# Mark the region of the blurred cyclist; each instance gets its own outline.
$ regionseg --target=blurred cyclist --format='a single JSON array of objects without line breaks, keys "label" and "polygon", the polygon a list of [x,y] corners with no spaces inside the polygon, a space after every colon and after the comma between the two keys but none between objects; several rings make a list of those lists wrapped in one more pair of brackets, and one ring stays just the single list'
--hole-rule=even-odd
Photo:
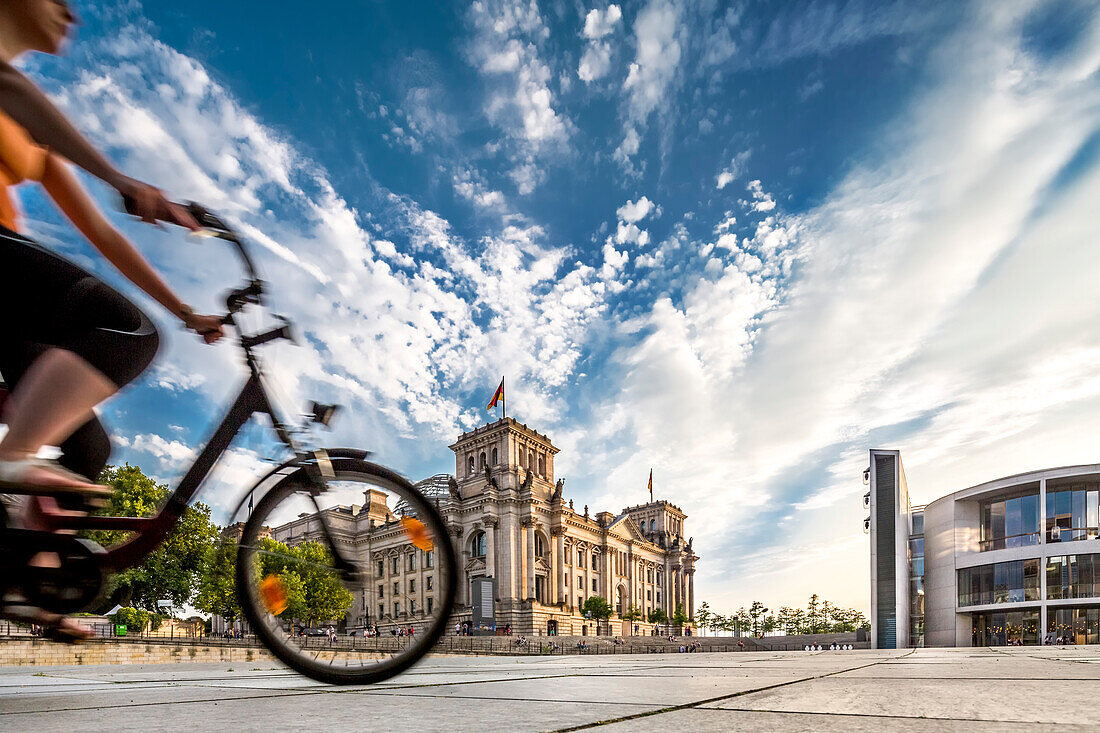
[{"label": "blurred cyclist", "polygon": [[[130,208],[145,221],[163,220],[197,230],[198,226],[184,210],[168,201],[157,189],[122,175],[85,141],[35,86],[10,66],[14,60],[30,50],[56,55],[76,19],[64,0],[0,0],[0,169],[0,268],[5,275],[0,286],[0,311],[7,321],[0,345],[0,372],[11,391],[0,416],[9,428],[0,443],[0,491],[17,486],[36,495],[29,501],[6,495],[8,522],[39,529],[45,516],[62,511],[54,497],[68,493],[109,495],[109,490],[94,483],[110,456],[110,440],[92,409],[140,374],[155,357],[160,338],[147,316],[130,301],[81,268],[18,234],[21,221],[7,189],[24,181],[38,181],[75,227],[125,276],[210,344],[223,336],[219,318],[197,314],[181,301],[135,248],[106,219],[72,173],[61,152],[113,186],[130,201]],[[72,636],[84,635],[81,629],[59,617],[29,609],[20,614],[64,629]],[[36,458],[43,445],[59,445],[62,457],[56,463]],[[0,523],[6,520],[0,503]]]}]

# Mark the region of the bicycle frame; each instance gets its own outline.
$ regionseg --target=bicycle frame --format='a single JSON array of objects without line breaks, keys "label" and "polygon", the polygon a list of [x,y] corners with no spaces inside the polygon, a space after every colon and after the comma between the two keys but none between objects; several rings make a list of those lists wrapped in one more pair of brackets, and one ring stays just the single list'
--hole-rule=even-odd
[{"label": "bicycle frame", "polygon": [[82,516],[58,518],[52,525],[51,529],[98,530],[118,530],[135,532],[136,536],[107,552],[103,564],[108,570],[115,571],[136,565],[161,545],[174,528],[218,460],[228,449],[234,437],[256,412],[269,414],[276,426],[280,425],[261,383],[258,370],[255,366],[236,399],[204,448],[159,512],[151,517]]}]

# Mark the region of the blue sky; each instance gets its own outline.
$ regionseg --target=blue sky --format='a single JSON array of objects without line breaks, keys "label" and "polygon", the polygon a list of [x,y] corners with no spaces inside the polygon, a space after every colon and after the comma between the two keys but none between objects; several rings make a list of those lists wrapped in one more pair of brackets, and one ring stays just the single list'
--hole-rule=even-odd
[{"label": "blue sky", "polygon": [[[720,608],[801,603],[812,591],[866,609],[868,564],[859,479],[870,447],[900,448],[917,502],[1015,471],[1098,460],[1093,435],[1100,426],[1100,307],[1092,291],[1099,260],[1092,213],[1100,186],[1100,18],[1091,2],[623,2],[330,3],[304,12],[298,3],[77,3],[85,22],[67,57],[26,64],[75,120],[129,172],[226,213],[256,242],[279,307],[301,324],[303,345],[275,347],[269,361],[291,406],[312,396],[346,405],[331,442],[366,447],[415,479],[454,468],[448,442],[488,418],[483,406],[506,373],[510,414],[550,435],[561,450],[556,467],[576,503],[614,510],[643,501],[651,466],[657,494],[682,506],[702,557],[696,597]],[[166,480],[177,476],[241,377],[231,345],[206,350],[159,314],[167,339],[156,368],[102,410],[118,437],[116,459],[133,461]],[[115,218],[195,307],[211,309],[237,276],[228,252]],[[237,444],[204,500],[231,507],[266,452],[261,430]],[[22,195],[33,233],[117,282],[31,188]],[[106,206],[111,194],[89,182]]]}]

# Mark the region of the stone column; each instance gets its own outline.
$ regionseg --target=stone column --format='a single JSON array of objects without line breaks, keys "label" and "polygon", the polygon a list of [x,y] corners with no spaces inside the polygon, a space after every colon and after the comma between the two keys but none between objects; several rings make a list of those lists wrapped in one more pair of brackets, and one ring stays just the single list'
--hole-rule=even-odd
[{"label": "stone column", "polygon": [[519,599],[522,601],[528,599],[528,532],[526,531],[529,520],[525,519],[521,521],[520,531],[519,576],[520,583],[519,588]]},{"label": "stone column", "polygon": [[690,620],[694,622],[694,570],[689,570],[687,577],[687,599],[688,597],[687,607],[685,610]]},{"label": "stone column", "polygon": [[[486,551],[486,575],[496,578],[496,533],[497,521],[491,517],[487,517],[485,521],[485,531],[487,544]],[[499,580],[495,581],[499,584]]]},{"label": "stone column", "polygon": [[533,521],[529,521],[527,526],[526,537],[527,583],[528,597],[534,599],[536,594],[535,587],[535,570],[536,566],[535,549],[535,525]]},{"label": "stone column", "polygon": [[554,593],[552,599],[554,603],[563,603],[566,591],[564,577],[565,561],[564,538],[564,527],[558,527],[553,530],[554,534],[555,556],[555,576]]}]

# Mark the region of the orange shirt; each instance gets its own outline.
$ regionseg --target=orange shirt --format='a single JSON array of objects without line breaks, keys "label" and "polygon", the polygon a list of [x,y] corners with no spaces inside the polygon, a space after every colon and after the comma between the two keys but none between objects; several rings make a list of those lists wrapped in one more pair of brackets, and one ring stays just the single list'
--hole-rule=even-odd
[{"label": "orange shirt", "polygon": [[26,180],[41,181],[44,173],[47,150],[35,143],[24,129],[4,113],[0,111],[0,224],[14,231],[18,229],[20,215],[11,197],[9,188]]}]

